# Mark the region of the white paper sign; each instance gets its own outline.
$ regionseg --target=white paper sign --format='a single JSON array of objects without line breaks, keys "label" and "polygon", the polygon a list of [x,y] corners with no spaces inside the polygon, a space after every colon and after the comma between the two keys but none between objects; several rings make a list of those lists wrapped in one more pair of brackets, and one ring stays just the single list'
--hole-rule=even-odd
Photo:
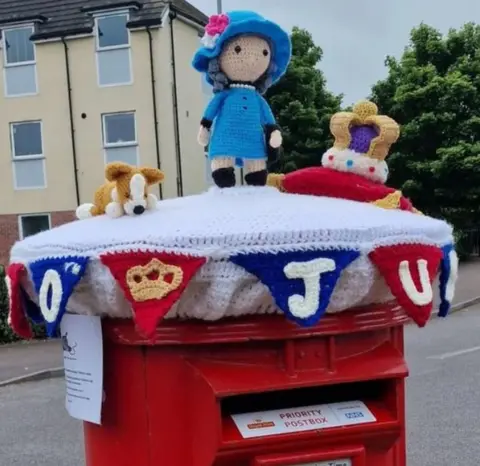
[{"label": "white paper sign", "polygon": [[66,409],[71,416],[77,419],[101,425],[101,412],[103,393],[103,344],[100,318],[96,316],[89,316],[65,314],[61,323],[61,333],[64,356],[66,387]]},{"label": "white paper sign", "polygon": [[347,402],[303,407],[233,415],[232,418],[243,438],[252,438],[280,434],[298,432],[373,422],[377,420],[363,402],[359,401]]}]

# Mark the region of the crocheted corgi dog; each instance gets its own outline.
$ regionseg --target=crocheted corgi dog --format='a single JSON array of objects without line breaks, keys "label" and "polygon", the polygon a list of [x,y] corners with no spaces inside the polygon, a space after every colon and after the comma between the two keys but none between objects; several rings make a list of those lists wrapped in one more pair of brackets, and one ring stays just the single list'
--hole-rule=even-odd
[{"label": "crocheted corgi dog", "polygon": [[94,198],[94,203],[88,203],[80,205],[76,211],[77,218],[82,219],[105,214],[112,218],[117,218],[125,215],[139,215],[148,210],[156,209],[158,200],[156,196],[148,192],[148,188],[163,181],[164,175],[162,171],[156,168],[138,167],[119,162],[114,162],[107,165],[105,169],[105,175],[107,182],[102,185],[95,193]]}]

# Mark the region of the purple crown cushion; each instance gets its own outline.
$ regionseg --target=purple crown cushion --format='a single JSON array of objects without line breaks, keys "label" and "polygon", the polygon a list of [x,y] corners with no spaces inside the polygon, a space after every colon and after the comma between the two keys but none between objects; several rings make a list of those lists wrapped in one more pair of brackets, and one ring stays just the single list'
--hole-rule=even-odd
[{"label": "purple crown cushion", "polygon": [[371,141],[378,136],[377,130],[372,126],[367,126],[363,125],[361,126],[353,126],[350,130],[351,138],[351,142],[349,148],[350,149],[358,153],[364,154],[369,151]]}]

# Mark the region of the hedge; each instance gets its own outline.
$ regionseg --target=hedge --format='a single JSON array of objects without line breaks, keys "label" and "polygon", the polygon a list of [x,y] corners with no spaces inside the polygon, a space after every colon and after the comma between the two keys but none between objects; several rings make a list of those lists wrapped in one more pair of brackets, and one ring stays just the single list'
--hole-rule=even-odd
[{"label": "hedge", "polygon": [[[4,267],[0,265],[0,344],[11,343],[20,340],[12,331],[8,323],[8,314],[9,306],[8,291],[5,279],[5,271]],[[35,325],[33,328],[35,338],[44,338],[45,334],[44,327]]]}]

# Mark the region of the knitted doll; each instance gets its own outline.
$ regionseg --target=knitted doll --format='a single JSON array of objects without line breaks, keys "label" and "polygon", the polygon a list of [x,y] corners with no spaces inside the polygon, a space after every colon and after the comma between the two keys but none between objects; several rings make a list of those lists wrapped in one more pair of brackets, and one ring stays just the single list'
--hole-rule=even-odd
[{"label": "knitted doll", "polygon": [[112,162],[105,167],[105,176],[107,181],[98,188],[94,196],[94,203],[86,203],[81,205],[77,208],[76,213],[78,219],[84,219],[105,214],[112,218],[116,218],[126,215],[135,216],[143,214],[147,210],[153,210],[157,208],[157,197],[153,194],[148,192],[150,187],[163,181],[164,175],[162,171],[156,168],[142,167],[138,167],[120,162]]},{"label": "knitted doll", "polygon": [[204,147],[208,146],[209,157],[211,161],[212,177],[217,186],[223,188],[235,186],[235,177],[234,166],[245,166],[245,182],[249,185],[261,186],[266,184],[267,177],[266,162],[273,152],[282,145],[282,136],[269,105],[261,95],[285,73],[291,57],[291,44],[288,34],[274,23],[253,12],[247,11],[235,11],[225,14],[212,16],[207,26],[202,46],[197,52],[193,60],[193,65],[196,70],[206,74],[207,82],[213,86],[214,96],[206,109],[202,119],[198,137],[199,143]]},{"label": "knitted doll", "polygon": [[388,175],[388,167],[385,160],[393,143],[398,139],[400,132],[399,125],[390,117],[378,114],[377,106],[371,101],[361,101],[355,105],[352,112],[340,112],[333,115],[330,124],[330,130],[335,139],[334,145],[322,156],[322,167],[312,167],[296,171],[286,175],[278,174],[269,175],[268,184],[290,193],[315,195],[340,198],[371,203],[383,208],[404,210],[419,213],[407,198],[399,191],[384,185]]}]

